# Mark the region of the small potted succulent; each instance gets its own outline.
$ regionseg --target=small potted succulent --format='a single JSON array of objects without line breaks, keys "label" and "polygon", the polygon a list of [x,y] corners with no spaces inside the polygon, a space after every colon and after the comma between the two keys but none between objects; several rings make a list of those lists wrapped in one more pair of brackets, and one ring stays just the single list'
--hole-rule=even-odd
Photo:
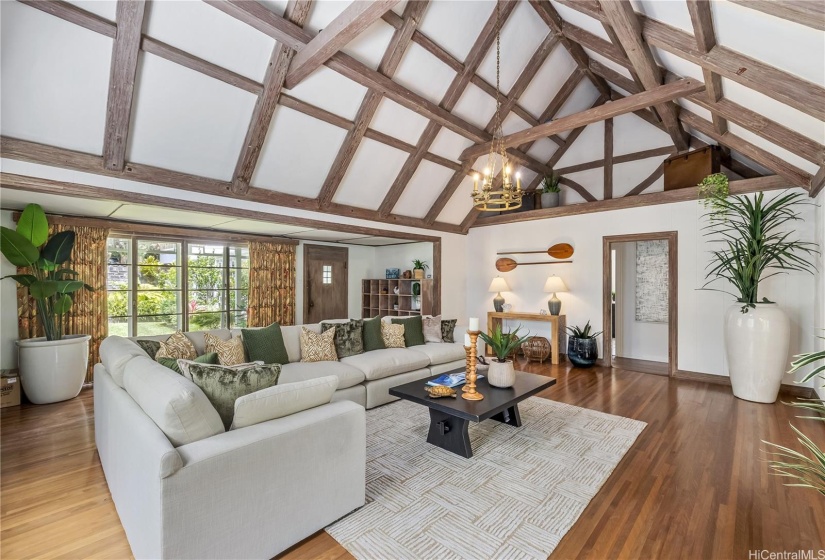
[{"label": "small potted succulent", "polygon": [[577,326],[567,328],[569,336],[568,345],[568,357],[575,367],[592,367],[596,362],[598,358],[598,351],[597,338],[602,332],[591,333],[592,328],[589,320],[583,329]]},{"label": "small potted succulent", "polygon": [[529,335],[522,337],[518,337],[519,327],[514,331],[503,333],[500,325],[490,334],[482,332],[478,335],[492,350],[496,357],[491,362],[487,373],[489,384],[494,387],[504,388],[511,387],[515,382],[515,372],[513,362],[509,357],[518,347],[529,339]]},{"label": "small potted succulent", "polygon": [[544,177],[541,183],[541,208],[551,208],[559,206],[560,189],[559,185],[560,177],[554,173]]},{"label": "small potted succulent", "polygon": [[419,259],[415,259],[412,261],[414,266],[413,270],[414,278],[417,279],[423,279],[425,276],[425,269],[429,268],[427,262]]}]

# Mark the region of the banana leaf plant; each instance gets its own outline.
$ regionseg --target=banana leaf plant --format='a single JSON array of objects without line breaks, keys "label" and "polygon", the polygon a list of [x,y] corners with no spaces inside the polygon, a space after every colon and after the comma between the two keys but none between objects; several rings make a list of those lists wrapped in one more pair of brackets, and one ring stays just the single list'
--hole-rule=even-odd
[{"label": "banana leaf plant", "polygon": [[49,238],[47,218],[42,208],[36,204],[29,204],[22,213],[15,230],[0,226],[0,252],[15,267],[28,269],[27,273],[9,275],[1,279],[10,278],[28,289],[30,295],[36,302],[38,319],[41,323],[46,339],[50,341],[59,340],[63,337],[65,323],[72,305],[75,292],[82,289],[93,291],[92,287],[79,280],[77,272],[68,267],[75,241],[75,232],[69,231],[59,232]]},{"label": "banana leaf plant", "polygon": [[503,332],[499,324],[494,331],[490,334],[482,332],[478,335],[486,344],[490,346],[493,352],[496,356],[496,361],[504,363],[512,353],[530,338],[529,334],[523,337],[519,337],[518,333],[521,327],[516,328],[516,330],[511,332]]}]

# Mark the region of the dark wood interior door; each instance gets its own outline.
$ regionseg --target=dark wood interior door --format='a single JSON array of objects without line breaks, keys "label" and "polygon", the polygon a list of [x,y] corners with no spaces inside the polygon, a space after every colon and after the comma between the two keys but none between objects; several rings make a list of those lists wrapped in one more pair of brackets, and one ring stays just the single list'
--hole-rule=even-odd
[{"label": "dark wood interior door", "polygon": [[329,319],[344,319],[348,317],[348,249],[344,247],[337,247],[310,245],[304,245],[304,324],[316,323]]}]

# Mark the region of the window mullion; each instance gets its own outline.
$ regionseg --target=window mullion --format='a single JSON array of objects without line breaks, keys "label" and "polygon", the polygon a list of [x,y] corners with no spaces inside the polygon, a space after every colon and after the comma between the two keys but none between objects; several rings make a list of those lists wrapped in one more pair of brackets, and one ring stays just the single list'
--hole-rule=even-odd
[{"label": "window mullion", "polygon": [[180,303],[181,307],[182,329],[185,333],[189,331],[189,293],[188,268],[189,244],[187,240],[183,239],[181,242],[182,251],[181,274],[181,287],[182,300]]},{"label": "window mullion", "polygon": [[131,314],[129,331],[129,335],[133,337],[137,336],[138,306],[138,277],[137,254],[138,241],[136,236],[131,236],[130,265],[130,284],[129,289],[131,304]]}]

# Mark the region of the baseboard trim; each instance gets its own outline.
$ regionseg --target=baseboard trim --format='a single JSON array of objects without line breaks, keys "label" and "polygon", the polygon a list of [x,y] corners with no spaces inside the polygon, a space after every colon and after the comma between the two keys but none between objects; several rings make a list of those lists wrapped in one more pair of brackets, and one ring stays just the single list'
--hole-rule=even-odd
[{"label": "baseboard trim", "polygon": [[[727,386],[731,385],[729,376],[724,376],[681,370],[677,370],[673,376],[674,378]],[[805,398],[816,398],[816,394],[813,388],[787,384],[781,384],[779,394],[787,396]]]}]

